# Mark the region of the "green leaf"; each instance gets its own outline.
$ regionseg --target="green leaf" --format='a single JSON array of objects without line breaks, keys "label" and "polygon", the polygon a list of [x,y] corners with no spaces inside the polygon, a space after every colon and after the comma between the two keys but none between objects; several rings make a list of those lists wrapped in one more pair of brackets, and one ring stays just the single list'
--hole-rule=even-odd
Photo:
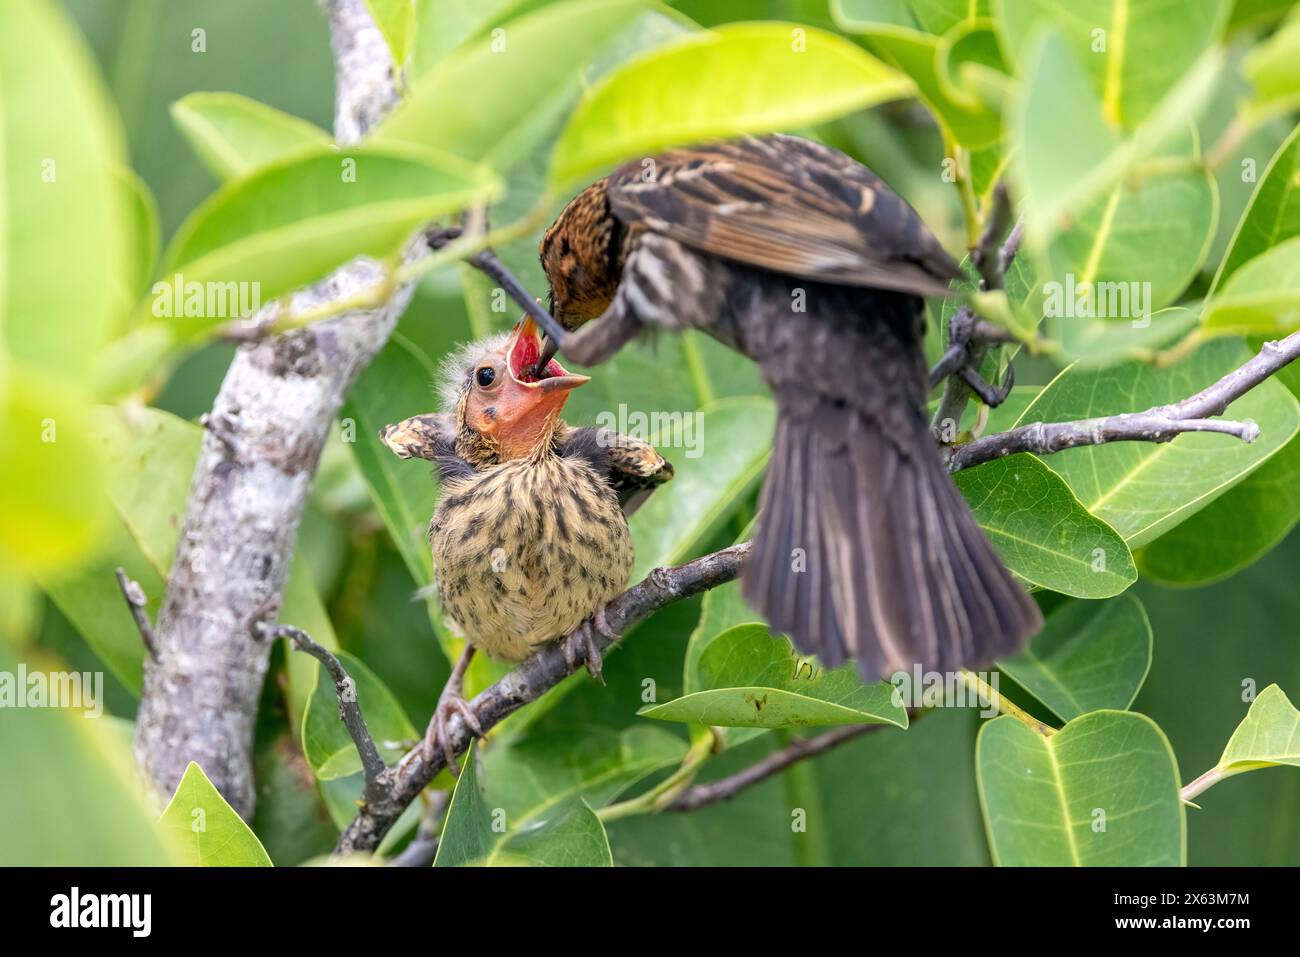
[{"label": "green leaf", "polygon": [[1170,585],[1204,585],[1229,577],[1260,558],[1283,540],[1300,519],[1300,436],[1296,437],[1254,472],[1215,501],[1141,550],[1136,557],[1142,576]]},{"label": "green leaf", "polygon": [[[1073,225],[1073,217],[1094,204],[1127,176],[1146,176],[1171,165],[1166,157],[1173,146],[1186,140],[1188,127],[1212,89],[1222,65],[1222,55],[1213,47],[1167,94],[1138,128],[1129,133],[1108,121],[1103,103],[1094,91],[1087,71],[1072,51],[1068,38],[1056,30],[1035,33],[1024,59],[1022,92],[1007,119],[1017,150],[1011,163],[1026,207],[1026,237],[1039,248]],[[1071,143],[1071,150],[1060,150],[1062,142]]]},{"label": "green leaf", "polygon": [[[0,829],[0,861],[10,867],[159,866],[186,862],[186,855],[153,825],[155,813],[141,797],[132,756],[117,722],[74,709],[42,707],[5,707],[0,731],[0,813],[8,825]],[[0,641],[0,695],[17,695],[25,702],[28,689],[16,683],[18,662],[5,642]],[[41,669],[28,662],[29,675]]]},{"label": "green leaf", "polygon": [[1075,601],[1062,605],[1048,615],[1043,629],[1023,652],[998,662],[998,667],[1065,722],[1091,711],[1105,709],[1128,710],[1149,672],[1152,650],[1152,630],[1144,608],[1135,596],[1128,594],[1106,601]]},{"label": "green leaf", "polygon": [[1001,0],[994,4],[997,22],[1009,54],[1017,62],[1025,62],[1034,33],[1047,26],[1058,30],[1072,58],[1084,67],[1091,87],[1102,103],[1104,120],[1111,126],[1132,130],[1146,118],[1217,39],[1231,4],[1223,0],[1186,0],[1175,15],[1163,0]]},{"label": "green leaf", "polygon": [[438,497],[438,482],[429,464],[399,460],[379,439],[378,432],[384,425],[428,411],[431,403],[430,385],[437,373],[429,357],[400,332],[395,334],[357,380],[340,415],[355,422],[356,436],[351,446],[357,463],[371,493],[371,498],[414,581],[421,587],[432,582],[432,559],[426,532]]},{"label": "green leaf", "polygon": [[[174,237],[149,306],[158,319],[193,335],[222,320],[242,317],[241,298],[265,303],[318,279],[351,258],[362,255],[392,262],[417,230],[440,215],[495,196],[501,185],[489,173],[455,158],[414,151],[360,149],[342,152],[324,148],[271,163],[250,176],[225,185],[189,217]],[[171,293],[178,277],[184,280],[184,305],[191,305],[188,290],[201,283],[206,292],[219,286],[233,291],[221,297],[209,295],[200,316],[180,315],[182,303]]]},{"label": "green leaf", "polygon": [[119,171],[128,166],[122,135],[94,60],[61,5],[37,0],[5,4],[5,27],[0,38],[0,247],[0,353],[64,379],[68,386],[84,392],[85,377],[100,350],[121,327],[127,313],[121,294],[131,289],[136,278],[135,251],[127,248],[129,216]]},{"label": "green leaf", "polygon": [[646,9],[646,0],[573,0],[552,5],[506,23],[495,37],[484,37],[465,44],[416,80],[407,98],[371,134],[376,143],[402,142],[444,150],[504,170],[510,168],[541,140],[576,91],[582,71],[607,43]]},{"label": "green leaf", "polygon": [[610,866],[612,859],[604,828],[585,801],[572,795],[561,797],[540,816],[510,827],[506,809],[490,807],[478,785],[476,761],[477,741],[461,760],[462,771],[452,796],[434,864],[439,867],[475,864],[512,863],[553,866]]},{"label": "green leaf", "polygon": [[523,6],[534,6],[537,0],[442,0],[417,3],[411,53],[410,78],[416,80],[468,41],[482,36],[487,29],[502,22]]},{"label": "green leaf", "polygon": [[125,233],[133,238],[128,251],[133,264],[130,273],[132,277],[125,290],[125,299],[122,305],[124,311],[130,308],[146,291],[160,252],[160,231],[159,214],[156,202],[147,184],[132,169],[124,168],[117,171],[118,184],[125,190],[127,219]]},{"label": "green leaf", "polygon": [[159,821],[160,828],[172,833],[178,844],[190,848],[197,863],[202,866],[225,867],[271,866],[271,860],[257,837],[210,782],[198,764],[191,761]]},{"label": "green leaf", "polygon": [[638,714],[660,720],[727,727],[758,728],[801,727],[885,722],[906,729],[908,722],[906,711],[894,698],[894,689],[882,682],[864,686],[852,664],[832,670],[821,669],[810,659],[797,655],[788,639],[773,637],[765,624],[741,624],[716,636],[699,653],[695,686],[701,689],[668,702],[643,708]]},{"label": "green leaf", "polygon": [[[319,780],[328,781],[353,775],[362,768],[360,758],[341,718],[335,686],[329,674],[318,666],[317,682],[302,719],[302,751]],[[371,670],[358,659],[344,652],[337,652],[337,657],[354,683],[356,699],[371,735],[382,757],[390,764],[403,755],[410,744],[421,737],[389,690]]]},{"label": "green leaf", "polygon": [[1240,267],[1282,242],[1300,235],[1300,126],[1297,126],[1279,147],[1266,168],[1239,222],[1213,283],[1212,290],[1216,289]]},{"label": "green leaf", "polygon": [[[879,0],[832,0],[832,15],[839,29],[862,38],[867,47],[885,62],[908,76],[915,85],[915,93],[932,111],[948,138],[970,149],[979,149],[999,143],[1002,130],[1000,112],[954,83],[948,71],[951,66],[951,49],[959,34],[969,30],[970,24],[953,26],[953,35],[947,39],[909,27],[903,17],[890,18],[889,11],[882,11]],[[975,36],[984,39],[986,50],[981,66],[999,71],[1002,64],[990,31],[984,27]]]},{"label": "green leaf", "polygon": [[[1063,338],[1083,317],[1124,321],[1125,325],[1146,326],[1154,312],[1173,302],[1196,276],[1209,251],[1217,223],[1218,195],[1216,183],[1208,170],[1194,166],[1194,146],[1189,137],[1183,149],[1162,155],[1186,159],[1190,168],[1127,178],[1075,214],[1069,227],[1049,243],[1042,278],[1069,283],[1079,290],[1074,306],[1058,323],[1049,324],[1048,332]],[[1082,314],[1076,304],[1088,307]]]},{"label": "green leaf", "polygon": [[1275,683],[1265,688],[1252,703],[1246,717],[1232,735],[1216,767],[1224,777],[1259,768],[1287,765],[1300,768],[1300,714],[1284,692]]},{"label": "green leaf", "polygon": [[[1228,436],[1204,433],[1184,434],[1167,443],[1123,442],[1066,450],[1052,455],[1051,463],[1089,512],[1109,523],[1133,549],[1151,541],[1200,510],[1262,464],[1290,440],[1300,425],[1300,415],[1294,398],[1278,382],[1266,381],[1229,406],[1224,415],[1228,418],[1255,420],[1262,435],[1250,445]],[[1057,422],[1131,412],[1179,401],[1210,385],[1246,360],[1250,354],[1239,340],[1217,340],[1203,346],[1186,359],[1162,370],[1138,361],[1092,370],[1070,366],[1048,385],[1022,416],[1019,425],[1038,421]]]},{"label": "green leaf", "polygon": [[[1105,598],[1121,593],[1138,578],[1127,544],[1104,520],[1088,512],[1062,477],[1035,456],[1021,453],[961,471],[953,477],[992,544],[1009,569],[1030,584],[1081,598]],[[1030,410],[1041,400],[1035,398]]]},{"label": "green leaf", "polygon": [[589,92],[578,105],[553,154],[549,181],[558,193],[571,184],[589,179],[622,160],[651,154],[677,144],[809,125],[908,94],[912,83],[841,37],[814,28],[775,23],[751,23],[727,26],[676,41],[617,70]]},{"label": "green leaf", "polygon": [[[133,692],[139,692],[144,649],[113,572],[119,565],[139,584],[149,600],[147,614],[156,621],[183,522],[191,480],[202,441],[202,428],[160,410],[146,408],[116,409],[101,407],[90,417],[93,460],[103,465],[109,475],[108,488],[112,511],[104,544],[94,560],[69,573],[39,575],[41,585],[113,673]],[[327,648],[337,646],[333,630],[301,557],[294,557],[280,618],[303,628]],[[314,662],[305,656],[289,657],[293,706],[300,710],[314,679]]]},{"label": "green leaf", "polygon": [[258,168],[310,147],[326,147],[331,141],[331,135],[311,123],[239,94],[219,92],[190,93],[171,106],[173,120],[206,168],[221,182],[239,178]]},{"label": "green leaf", "polygon": [[674,418],[668,431],[647,437],[674,466],[674,479],[657,489],[629,521],[636,547],[636,561],[631,580],[638,581],[654,567],[675,565],[692,557],[757,485],[770,454],[775,418],[774,404],[764,397],[727,398]]},{"label": "green leaf", "polygon": [[1095,711],[1074,719],[1055,735],[1043,737],[1009,716],[1000,717],[981,727],[976,746],[977,781],[991,851],[995,864],[1009,866],[1175,866],[1185,863],[1186,823],[1180,797],[1177,764],[1164,733],[1145,715],[1118,711]]},{"label": "green leaf", "polygon": [[1253,122],[1260,122],[1269,117],[1290,112],[1300,105],[1300,15],[1293,11],[1284,24],[1271,36],[1248,52],[1243,62],[1244,71],[1254,86],[1254,93],[1246,105],[1245,115]]},{"label": "green leaf", "polygon": [[417,6],[421,0],[365,0],[366,6],[389,48],[396,70],[400,71],[410,55]]},{"label": "green leaf", "polygon": [[1276,245],[1237,268],[1214,294],[1205,309],[1202,321],[1205,328],[1211,334],[1239,334],[1284,335],[1300,327],[1300,235]]}]

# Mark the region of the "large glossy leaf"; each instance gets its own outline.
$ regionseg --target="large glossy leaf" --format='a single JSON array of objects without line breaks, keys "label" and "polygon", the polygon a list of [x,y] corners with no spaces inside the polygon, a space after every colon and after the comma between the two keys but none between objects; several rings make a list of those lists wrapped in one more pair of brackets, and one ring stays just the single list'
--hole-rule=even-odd
[{"label": "large glossy leaf", "polygon": [[308,148],[328,145],[332,137],[325,131],[306,121],[236,93],[200,92],[189,94],[174,103],[171,111],[174,121],[207,169],[220,181],[224,182],[247,174],[259,167]]},{"label": "large glossy leaf", "polygon": [[[256,297],[263,304],[322,277],[332,269],[361,254],[388,261],[397,255],[419,227],[441,215],[497,195],[500,185],[489,173],[450,156],[393,148],[344,151],[322,148],[270,163],[248,177],[227,184],[201,206],[180,227],[165,257],[159,285],[147,306],[156,318],[192,335],[221,320],[241,317],[241,300]],[[197,282],[207,291],[229,284],[245,295],[208,296],[199,316],[191,315],[189,291]],[[178,276],[184,280],[185,316],[166,287],[176,285]]]},{"label": "large glossy leaf", "polygon": [[[1213,48],[1164,97],[1137,130],[1128,134],[1106,117],[1108,108],[1094,90],[1087,71],[1064,34],[1054,29],[1034,34],[1024,56],[1022,90],[1007,122],[1017,148],[1011,164],[1026,206],[1027,235],[1032,245],[1041,247],[1072,226],[1075,215],[1093,205],[1128,175],[1152,175],[1152,168],[1168,164],[1153,161],[1143,170],[1142,161],[1160,158],[1186,139],[1188,127],[1212,89],[1223,60]],[[1064,141],[1071,144],[1069,151],[1059,148]]]},{"label": "large glossy leaf", "polygon": [[[930,10],[928,30],[917,29],[905,11],[889,9],[893,5],[875,0],[832,0],[831,13],[840,29],[862,38],[867,47],[888,64],[905,74],[914,82],[916,95],[931,109],[950,140],[973,150],[995,145],[1001,137],[1001,115],[997,109],[953,83],[947,71],[952,47],[958,36],[971,37],[972,24],[962,18],[954,18],[951,11]],[[984,55],[975,63],[1001,74],[1002,60],[985,20],[973,37],[983,40]],[[946,30],[935,29],[945,23]]]},{"label": "large glossy leaf", "polygon": [[595,809],[607,805],[635,783],[664,768],[677,765],[685,755],[686,742],[666,727],[639,723],[620,729],[589,723],[566,724],[567,715],[559,711],[544,729],[497,741],[482,755],[489,802],[504,812],[507,830],[500,839],[510,841],[510,834],[523,834],[551,816],[558,805],[580,799]]},{"label": "large glossy leaf", "polygon": [[1281,242],[1237,268],[1216,290],[1204,312],[1203,323],[1208,332],[1220,334],[1286,335],[1300,326],[1300,235]]},{"label": "large glossy leaf", "polygon": [[1244,71],[1255,88],[1247,106],[1248,115],[1256,120],[1293,111],[1300,102],[1300,15],[1293,10],[1287,21],[1280,26],[1275,33],[1248,53],[1243,63]]},{"label": "large glossy leaf", "polygon": [[[1067,450],[1051,456],[1051,466],[1069,485],[1087,510],[1112,526],[1134,548],[1156,538],[1217,498],[1283,447],[1300,427],[1300,417],[1295,400],[1283,386],[1268,380],[1229,406],[1226,417],[1253,420],[1260,426],[1261,436],[1250,445],[1220,434],[1184,434],[1167,443],[1124,442]],[[1178,401],[1213,383],[1247,359],[1250,352],[1236,339],[1208,343],[1182,362],[1161,370],[1137,361],[1091,371],[1073,366],[1059,375],[1026,410],[1019,424],[1038,421],[1055,422],[1135,411]]]},{"label": "large glossy leaf", "polygon": [[422,587],[432,581],[432,560],[425,534],[438,496],[438,485],[430,463],[400,460],[377,437],[382,426],[429,411],[436,400],[430,389],[436,372],[432,360],[403,334],[397,332],[358,379],[340,415],[354,424],[357,434],[351,447],[376,507],[415,582]]},{"label": "large glossy leaf", "polygon": [[1088,512],[1065,481],[1034,455],[1020,454],[961,471],[954,478],[987,536],[1009,569],[1030,584],[1082,598],[1104,598],[1120,593],[1135,581],[1137,576],[1129,549],[1120,535],[1103,520]]},{"label": "large glossy leaf", "polygon": [[1047,618],[1043,629],[1023,652],[998,662],[998,667],[1066,722],[1090,711],[1105,709],[1125,710],[1132,704],[1150,668],[1152,649],[1152,630],[1141,601],[1129,593],[1106,601],[1073,601],[1056,608]]},{"label": "large glossy leaf", "polygon": [[[155,809],[151,809],[136,782],[129,745],[107,717],[91,718],[76,710],[59,708],[6,707],[0,727],[0,812],[7,823],[0,831],[0,863],[6,866],[156,866],[185,862],[182,849],[174,846],[154,827]],[[0,642],[0,673],[9,684],[9,694],[26,695],[27,688],[15,688],[18,661],[4,642]],[[39,669],[29,663],[31,673]]]},{"label": "large glossy leaf", "polygon": [[812,659],[797,655],[787,638],[774,638],[764,624],[741,624],[714,637],[699,653],[696,664],[697,674],[689,686],[699,689],[671,701],[643,708],[638,714],[655,719],[705,725],[772,728],[871,723],[889,723],[905,729],[908,723],[905,709],[894,699],[892,687],[883,683],[863,685],[852,663],[833,670],[822,669]]},{"label": "large glossy leaf", "polygon": [[1010,55],[1018,61],[1027,55],[1033,34],[1047,25],[1060,31],[1070,54],[1085,68],[1092,90],[1103,105],[1104,120],[1111,126],[1132,129],[1144,120],[1216,39],[1231,5],[1230,0],[1187,0],[1173,16],[1166,0],[995,0],[993,6],[998,26]]},{"label": "large glossy leaf", "polygon": [[1154,312],[1173,302],[1195,277],[1210,248],[1217,222],[1218,196],[1215,181],[1208,171],[1194,166],[1194,147],[1189,137],[1178,145],[1184,148],[1161,155],[1188,160],[1189,169],[1154,173],[1122,180],[1074,215],[1070,226],[1049,245],[1040,278],[1081,290],[1059,323],[1049,323],[1048,334],[1064,340],[1090,316],[1080,314],[1079,303],[1097,319],[1117,320],[1108,325],[1147,327]]},{"label": "large glossy leaf", "polygon": [[[96,354],[120,327],[126,314],[123,295],[134,286],[133,254],[124,241],[129,221],[125,194],[119,186],[120,171],[128,165],[118,120],[111,109],[95,62],[59,5],[43,0],[21,0],[6,4],[4,29],[0,35],[0,238],[0,347],[12,359],[54,374],[81,390]],[[16,463],[4,461],[6,475],[15,474]]]},{"label": "large glossy leaf", "polygon": [[841,37],[813,28],[774,23],[752,23],[728,26],[679,40],[612,73],[582,99],[554,151],[549,179],[555,190],[589,179],[623,159],[648,156],[668,146],[702,140],[804,126],[908,94],[911,82]]},{"label": "large glossy leaf", "polygon": [[[355,774],[362,766],[354,744],[341,718],[335,684],[323,668],[318,671],[317,683],[303,716],[301,735],[303,753],[319,780],[329,781]],[[371,735],[386,763],[391,764],[405,752],[420,736],[391,693],[366,665],[349,654],[338,652],[338,658],[353,681],[355,696]]]},{"label": "large glossy leaf", "polygon": [[230,867],[271,866],[270,858],[254,833],[213,786],[197,763],[191,761],[159,821],[159,827],[171,833],[178,845],[188,848],[199,865],[210,867]]},{"label": "large glossy leaf", "polygon": [[1212,286],[1215,290],[1240,267],[1271,248],[1300,234],[1300,125],[1292,131],[1270,160],[1238,224]]},{"label": "large glossy leaf", "polygon": [[1165,735],[1148,717],[1130,712],[1095,711],[1074,719],[1053,736],[1039,735],[1011,717],[1001,716],[981,728],[975,753],[980,797],[994,863],[1006,866],[1175,866],[1185,863],[1186,822],[1180,797],[1177,765]]},{"label": "large glossy leaf", "polygon": [[506,171],[543,138],[577,90],[581,71],[596,57],[603,47],[647,8],[644,0],[572,0],[558,3],[505,23],[494,35],[470,41],[418,78],[405,102],[378,126],[373,135],[375,142],[402,142],[441,149]]},{"label": "large glossy leaf", "polygon": [[511,829],[504,809],[491,807],[480,790],[474,747],[464,757],[440,839],[435,866],[449,866],[502,863],[554,866],[610,866],[612,859],[604,828],[589,806],[579,797],[570,796],[560,799],[526,827]]},{"label": "large glossy leaf", "polygon": [[1217,769],[1225,776],[1266,767],[1285,765],[1300,767],[1300,714],[1280,687],[1275,684],[1267,686],[1252,703],[1246,717],[1233,733],[1217,765]]},{"label": "large glossy leaf", "polygon": [[1292,440],[1248,477],[1200,511],[1138,552],[1137,559],[1142,576],[1172,585],[1202,585],[1228,577],[1260,558],[1283,540],[1300,519],[1300,436]]},{"label": "large glossy leaf", "polygon": [[657,490],[634,515],[630,523],[636,547],[636,562],[632,579],[638,580],[655,567],[676,564],[693,557],[701,544],[728,518],[758,483],[770,453],[776,412],[773,403],[764,397],[726,398],[674,419],[665,431],[648,438],[675,467],[675,478]]}]

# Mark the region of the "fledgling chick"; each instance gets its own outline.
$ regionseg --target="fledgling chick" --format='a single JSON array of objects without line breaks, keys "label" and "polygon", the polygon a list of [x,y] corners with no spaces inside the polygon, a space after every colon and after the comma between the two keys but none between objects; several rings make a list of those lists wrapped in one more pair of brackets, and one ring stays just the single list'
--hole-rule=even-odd
[{"label": "fledgling chick", "polygon": [[571,374],[552,358],[540,374],[528,371],[537,363],[542,341],[532,320],[525,317],[511,334],[470,344],[449,358],[443,368],[442,397],[447,413],[419,416],[381,429],[381,439],[401,457],[423,457],[436,463],[444,486],[429,529],[439,601],[470,643],[443,695],[431,726],[453,768],[446,730],[448,711],[457,710],[474,733],[481,733],[461,694],[463,674],[476,647],[498,660],[520,661],[544,643],[569,634],[564,650],[572,668],[581,652],[591,674],[599,679],[602,659],[591,629],[614,638],[604,617],[604,605],[625,588],[633,565],[633,548],[623,503],[637,504],[654,486],[672,477],[672,467],[647,443],[599,428],[571,429],[559,417],[570,391],[590,380]]},{"label": "fledgling chick", "polygon": [[925,417],[928,383],[922,348],[924,321],[922,294],[942,293],[961,272],[912,209],[868,169],[836,150],[798,137],[775,135],[673,150],[648,160],[628,163],[576,196],[545,234],[540,247],[555,319],[570,332],[559,345],[565,356],[585,365],[603,361],[644,328],[698,328],[756,361],[777,402],[778,422],[753,547],[743,578],[744,595],[772,626],[830,667],[854,657],[865,680],[920,666],[941,672],[981,664],[1018,650],[1041,625],[1039,609],[1003,566],[938,457]]}]

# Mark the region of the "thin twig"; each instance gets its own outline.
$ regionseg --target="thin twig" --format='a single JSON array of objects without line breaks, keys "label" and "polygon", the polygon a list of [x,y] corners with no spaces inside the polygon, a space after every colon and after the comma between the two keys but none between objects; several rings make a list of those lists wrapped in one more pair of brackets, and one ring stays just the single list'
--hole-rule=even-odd
[{"label": "thin twig", "polygon": [[694,785],[682,792],[666,809],[680,812],[691,811],[719,802],[730,800],[743,790],[760,782],[799,761],[815,756],[856,738],[892,725],[882,724],[864,724],[841,727],[811,738],[797,739],[769,754],[759,761],[731,775],[709,783]]},{"label": "thin twig", "polygon": [[140,585],[136,581],[129,579],[123,567],[117,567],[116,576],[122,593],[135,622],[138,631],[150,657],[157,658],[156,638],[146,610],[147,599]]},{"label": "thin twig", "polygon": [[288,638],[297,650],[305,652],[317,660],[327,671],[335,684],[340,716],[356,748],[362,763],[365,781],[364,794],[368,796],[378,796],[385,785],[387,767],[369,731],[363,716],[354,681],[334,654],[315,641],[303,630],[292,626],[280,625],[261,629],[267,638]]},{"label": "thin twig", "polygon": [[[605,608],[606,621],[616,636],[663,607],[736,579],[751,549],[748,542],[727,548],[674,568],[654,570],[641,582],[611,601]],[[341,835],[335,852],[343,854],[374,851],[394,822],[446,764],[440,749],[428,750],[417,744],[389,772],[379,793],[365,797],[356,817]],[[568,662],[561,642],[551,642],[468,703],[485,732],[525,705],[535,700],[585,665],[585,654],[580,650]],[[462,754],[468,747],[472,736],[458,713],[447,722],[447,739],[454,754]],[[618,640],[599,633],[593,639],[601,652]]]},{"label": "thin twig", "polygon": [[1260,353],[1210,386],[1179,402],[1138,412],[1059,423],[1032,423],[1001,433],[983,437],[955,448],[948,466],[952,472],[1021,452],[1043,455],[1081,446],[1098,445],[1118,441],[1166,442],[1185,432],[1207,431],[1228,434],[1249,443],[1259,436],[1259,428],[1254,422],[1216,419],[1234,401],[1300,356],[1300,331],[1280,340],[1265,343]]}]

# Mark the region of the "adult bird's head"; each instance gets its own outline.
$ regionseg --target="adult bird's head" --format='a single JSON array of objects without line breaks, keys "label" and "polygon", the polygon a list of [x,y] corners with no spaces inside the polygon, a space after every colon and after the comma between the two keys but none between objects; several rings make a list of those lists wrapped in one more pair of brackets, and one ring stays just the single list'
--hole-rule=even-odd
[{"label": "adult bird's head", "polygon": [[620,281],[623,262],[623,249],[626,231],[610,208],[606,179],[602,179],[588,187],[571,200],[544,235],[539,245],[539,255],[550,286],[549,311],[564,328],[571,331],[588,321],[599,317],[610,304]]},{"label": "adult bird's head", "polygon": [[561,410],[571,390],[588,382],[590,377],[570,373],[552,357],[540,371],[534,371],[541,349],[541,336],[531,317],[524,317],[510,334],[470,344],[452,357],[445,368],[444,401],[454,412],[457,431],[455,452],[476,468],[544,453],[550,448]]}]

